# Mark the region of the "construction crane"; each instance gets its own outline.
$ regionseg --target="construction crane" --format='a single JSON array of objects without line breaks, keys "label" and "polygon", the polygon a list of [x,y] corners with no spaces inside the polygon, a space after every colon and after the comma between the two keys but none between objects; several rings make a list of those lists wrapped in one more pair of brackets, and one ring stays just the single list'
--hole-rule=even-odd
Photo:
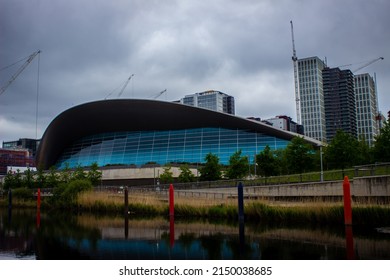
[{"label": "construction crane", "polygon": [[125,83],[119,93],[118,96],[119,98],[121,96],[124,90],[133,76],[135,75],[134,74],[130,75],[130,76]]},{"label": "construction crane", "polygon": [[153,96],[152,95],[153,99],[157,99],[159,97],[168,90],[166,89],[164,89],[164,90]]},{"label": "construction crane", "polygon": [[24,63],[16,72],[8,81],[5,85],[1,87],[0,91],[0,95],[3,94],[6,90],[12,83],[23,71],[32,61],[41,51],[39,50],[31,54]]},{"label": "construction crane", "polygon": [[296,55],[295,42],[294,38],[293,23],[294,22],[290,21],[291,29],[292,42],[293,54],[292,58],[294,70],[294,76],[295,94],[296,108],[297,124],[301,124],[300,109],[300,95],[299,82],[298,63],[298,59]]},{"label": "construction crane", "polygon": [[[124,91],[124,90],[128,84],[131,79],[135,74],[131,74],[133,75],[130,75],[128,79],[125,82],[120,91],[118,95],[118,97],[120,97]],[[105,100],[110,96],[116,91],[118,87],[116,88],[108,94],[105,98]]]},{"label": "construction crane", "polygon": [[354,65],[364,63],[362,62],[366,62],[365,64],[356,69],[352,70],[353,74],[354,73],[374,63],[380,60],[381,60],[385,59],[382,57],[378,57],[378,58],[371,60],[367,62],[368,61],[358,62],[360,63],[344,64],[346,65],[337,66],[338,68],[342,68]]},{"label": "construction crane", "polygon": [[382,57],[378,57],[380,58],[377,58],[368,62],[360,67],[352,71],[354,73],[374,63],[380,60],[381,60],[385,59]]}]

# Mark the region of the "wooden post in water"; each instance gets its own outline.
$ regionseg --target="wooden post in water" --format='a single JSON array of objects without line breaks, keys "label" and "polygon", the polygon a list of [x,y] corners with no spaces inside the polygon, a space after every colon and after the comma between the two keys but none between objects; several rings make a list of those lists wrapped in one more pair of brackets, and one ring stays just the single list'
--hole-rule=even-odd
[{"label": "wooden post in water", "polygon": [[238,185],[238,217],[240,222],[243,222],[244,220],[244,210],[243,193],[243,186],[241,181]]},{"label": "wooden post in water", "polygon": [[124,212],[125,216],[127,216],[129,211],[128,208],[128,187],[126,186],[124,190]]},{"label": "wooden post in water", "polygon": [[172,184],[170,184],[169,191],[169,214],[170,216],[174,216],[174,189]]},{"label": "wooden post in water", "polygon": [[40,209],[41,203],[41,193],[40,188],[38,188],[37,193],[37,208]]},{"label": "wooden post in water", "polygon": [[8,194],[8,208],[11,209],[12,209],[12,191],[13,190],[9,189]]},{"label": "wooden post in water", "polygon": [[344,217],[345,225],[352,225],[352,217],[351,200],[350,187],[350,183],[347,175],[344,178],[343,186],[343,190],[344,208]]},{"label": "wooden post in water", "polygon": [[124,189],[124,214],[125,220],[124,218],[125,233],[125,237],[127,240],[128,236],[128,221],[129,217],[128,200],[128,188],[127,185]]}]

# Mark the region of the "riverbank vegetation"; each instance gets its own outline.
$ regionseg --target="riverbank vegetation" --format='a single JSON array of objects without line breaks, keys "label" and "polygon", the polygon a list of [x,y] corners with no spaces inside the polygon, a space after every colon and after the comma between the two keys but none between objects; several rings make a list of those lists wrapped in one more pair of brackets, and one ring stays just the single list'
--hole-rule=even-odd
[{"label": "riverbank vegetation", "polygon": [[[296,225],[344,225],[344,212],[342,203],[334,202],[280,202],[261,200],[245,200],[244,210],[245,214],[245,221],[256,223]],[[121,217],[125,214],[124,193],[100,192],[89,190],[88,183],[82,182],[82,186],[77,186],[77,191],[72,187],[67,192],[72,193],[72,200],[65,200],[53,197],[45,197],[42,201],[41,207],[42,211],[51,211],[56,210],[83,213],[107,214]],[[197,198],[175,197],[175,217],[184,219],[199,218],[214,220],[237,222],[238,218],[237,199],[215,199]],[[128,201],[128,215],[135,218],[139,218],[156,216],[168,217],[169,212],[168,197],[157,192],[129,192]],[[352,209],[353,215],[352,220],[354,225],[365,226],[379,226],[390,225],[390,205],[355,204]],[[16,197],[13,200],[13,207],[26,207],[31,208],[36,207],[36,201],[30,198]],[[7,200],[3,198],[0,202],[4,208],[7,204]],[[73,186],[80,183],[77,181],[73,181]],[[70,195],[63,191],[63,195]]]}]

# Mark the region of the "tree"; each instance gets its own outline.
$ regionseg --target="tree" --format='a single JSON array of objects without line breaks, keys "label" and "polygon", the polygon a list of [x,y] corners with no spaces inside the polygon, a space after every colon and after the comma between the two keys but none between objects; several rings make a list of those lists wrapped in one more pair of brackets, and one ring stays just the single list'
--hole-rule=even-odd
[{"label": "tree", "polygon": [[163,167],[164,172],[161,174],[160,175],[160,179],[161,183],[172,183],[173,181],[173,172],[171,170],[171,166],[169,165],[167,165]]},{"label": "tree", "polygon": [[258,168],[257,169],[260,175],[265,176],[265,177],[278,175],[279,173],[280,164],[278,164],[278,160],[273,153],[268,145],[267,145],[262,152],[261,152],[257,155],[256,156],[256,163],[258,164]]},{"label": "tree", "polygon": [[31,172],[30,168],[26,168],[28,169],[24,172],[24,178],[23,176],[22,183],[23,187],[29,188],[33,188],[34,186],[34,180],[32,170]]},{"label": "tree", "polygon": [[332,140],[326,148],[325,151],[325,159],[327,163],[330,168],[339,169],[343,170],[356,164],[357,160],[358,140],[350,134],[345,132],[341,130],[338,130]]},{"label": "tree", "polygon": [[389,120],[385,121],[383,126],[380,131],[380,133],[376,138],[374,144],[373,152],[375,161],[378,162],[389,162],[390,160],[390,111],[389,113]]},{"label": "tree", "polygon": [[78,164],[74,172],[73,173],[72,180],[84,180],[88,177],[87,176],[80,164]]},{"label": "tree", "polygon": [[230,179],[240,179],[248,175],[249,166],[248,157],[244,156],[242,156],[242,151],[240,150],[238,151],[237,151],[230,157],[229,161],[229,165],[226,172],[226,177]]},{"label": "tree", "polygon": [[98,185],[102,177],[102,172],[98,170],[98,165],[95,161],[91,166],[90,170],[88,172],[87,177],[91,182],[94,186]]},{"label": "tree", "polygon": [[42,166],[38,167],[37,174],[37,181],[36,179],[37,187],[40,188],[45,188],[46,186],[46,179],[44,171],[42,167],[40,167]]},{"label": "tree", "polygon": [[183,165],[179,167],[180,169],[180,175],[178,177],[179,182],[185,183],[187,182],[191,182],[195,181],[195,176],[189,168],[188,165]]},{"label": "tree", "polygon": [[312,158],[310,154],[313,150],[311,145],[307,144],[303,138],[304,137],[295,136],[291,141],[286,148],[285,155],[287,162],[289,173],[298,173],[300,174],[304,172],[312,166]]},{"label": "tree", "polygon": [[7,190],[14,188],[17,188],[18,183],[16,177],[10,169],[6,175],[4,179],[4,189]]},{"label": "tree", "polygon": [[61,172],[60,177],[60,181],[63,182],[68,183],[71,179],[72,175],[71,177],[71,171],[69,165],[69,163],[67,162],[65,163],[65,167]]},{"label": "tree", "polygon": [[202,181],[210,181],[219,180],[222,178],[221,171],[221,167],[219,163],[219,159],[217,155],[210,153],[208,153],[205,157],[205,161],[206,161],[205,165],[200,169],[200,174],[201,172],[200,179]]},{"label": "tree", "polygon": [[356,153],[356,160],[355,164],[358,165],[371,164],[373,161],[373,153],[372,148],[371,149],[364,137],[360,139],[359,139],[357,143],[357,149],[355,153]]},{"label": "tree", "polygon": [[53,188],[57,187],[59,183],[59,174],[58,176],[56,168],[57,167],[53,166],[49,169],[49,172],[46,179],[46,183],[48,187]]}]

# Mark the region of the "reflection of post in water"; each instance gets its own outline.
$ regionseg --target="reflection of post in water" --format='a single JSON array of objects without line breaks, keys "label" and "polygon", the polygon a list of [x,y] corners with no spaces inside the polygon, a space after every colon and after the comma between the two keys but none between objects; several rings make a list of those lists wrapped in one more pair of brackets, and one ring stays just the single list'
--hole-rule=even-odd
[{"label": "reflection of post in water", "polygon": [[239,246],[240,257],[243,258],[245,257],[245,226],[244,221],[240,221],[239,224]]},{"label": "reflection of post in water", "polygon": [[40,208],[37,209],[36,222],[36,226],[38,230],[40,227]]},{"label": "reflection of post in water", "polygon": [[174,220],[174,216],[170,216],[170,247],[172,248],[174,247],[175,237],[175,231]]},{"label": "reflection of post in water", "polygon": [[345,226],[346,244],[346,251],[347,259],[350,260],[355,259],[354,252],[354,247],[352,226],[351,225],[347,225]]},{"label": "reflection of post in water", "polygon": [[11,224],[12,216],[12,193],[11,189],[9,189],[8,196],[8,220],[9,224]]},{"label": "reflection of post in water", "polygon": [[127,240],[128,236],[128,221],[129,217],[128,202],[128,188],[126,185],[124,192],[124,208],[125,224],[125,237]]}]

